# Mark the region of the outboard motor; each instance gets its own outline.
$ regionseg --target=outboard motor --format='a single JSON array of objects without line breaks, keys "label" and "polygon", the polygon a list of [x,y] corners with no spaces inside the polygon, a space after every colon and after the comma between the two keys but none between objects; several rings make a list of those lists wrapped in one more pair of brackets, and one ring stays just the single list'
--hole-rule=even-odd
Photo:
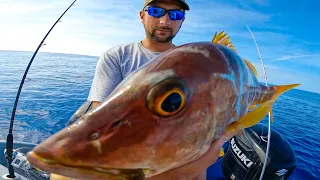
[{"label": "outboard motor", "polygon": [[[226,179],[237,180],[258,180],[262,171],[264,160],[266,155],[266,151],[268,138],[268,127],[262,124],[259,124],[243,130],[239,135],[235,136],[230,140],[227,152],[223,158],[222,163],[222,171]],[[276,131],[272,129],[271,132],[271,138],[270,145],[269,154],[266,167],[263,178],[265,180],[285,180],[291,175],[294,170],[296,166],[296,157],[294,151],[289,143],[281,134]]]}]

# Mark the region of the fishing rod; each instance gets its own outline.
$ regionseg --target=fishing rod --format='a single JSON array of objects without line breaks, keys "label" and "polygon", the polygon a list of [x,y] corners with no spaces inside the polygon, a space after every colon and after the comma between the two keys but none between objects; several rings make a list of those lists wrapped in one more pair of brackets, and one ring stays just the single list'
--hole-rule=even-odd
[{"label": "fishing rod", "polygon": [[44,42],[47,37],[55,26],[69,9],[73,6],[76,1],[77,0],[74,0],[69,6],[56,21],[44,37],[38,46],[31,59],[26,69],[20,84],[16,97],[12,112],[10,124],[9,132],[7,136],[6,146],[6,150],[5,155],[7,160],[8,166],[9,175],[6,176],[9,178],[15,178],[14,170],[12,165],[11,164],[13,160],[12,156],[13,154],[13,133],[12,135],[14,121],[16,110],[18,102],[23,85],[25,81],[25,79],[33,61],[40,48],[44,45],[45,45]]},{"label": "fishing rod", "polygon": [[[262,180],[266,167],[267,163],[267,158],[268,160],[270,146],[271,134],[271,114],[269,111],[268,116],[269,116],[268,121],[268,139],[267,144],[266,153],[264,161],[262,170],[260,176],[259,180]],[[261,62],[263,69],[266,86],[268,86],[268,83],[267,76],[263,60],[257,43],[255,39],[253,34],[248,25],[246,25],[248,30],[250,33],[257,49],[259,56],[259,58]]]}]

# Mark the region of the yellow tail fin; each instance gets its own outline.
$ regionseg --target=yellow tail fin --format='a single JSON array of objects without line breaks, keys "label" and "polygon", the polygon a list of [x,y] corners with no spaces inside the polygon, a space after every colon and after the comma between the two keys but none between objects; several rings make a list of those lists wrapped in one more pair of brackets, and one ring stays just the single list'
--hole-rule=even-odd
[{"label": "yellow tail fin", "polygon": [[291,84],[289,85],[273,86],[276,90],[275,94],[272,98],[272,99],[265,102],[261,104],[256,108],[249,112],[237,121],[233,123],[226,128],[226,131],[228,131],[235,134],[237,132],[242,129],[250,127],[260,122],[266,115],[269,111],[271,113],[272,121],[274,122],[273,118],[272,107],[273,104],[280,95],[289,90],[300,85],[301,84]]},{"label": "yellow tail fin", "polygon": [[[301,84],[288,84],[290,85],[286,85],[272,86],[275,88],[276,92],[272,98],[274,100],[276,100],[280,95],[289,90],[300,85]],[[270,115],[272,123],[274,123],[274,118],[272,108],[270,111]]]},{"label": "yellow tail fin", "polygon": [[276,99],[282,94],[287,91],[300,85],[301,84],[288,84],[290,85],[286,85],[272,86],[275,88],[276,92],[272,98],[273,99],[275,100]]}]

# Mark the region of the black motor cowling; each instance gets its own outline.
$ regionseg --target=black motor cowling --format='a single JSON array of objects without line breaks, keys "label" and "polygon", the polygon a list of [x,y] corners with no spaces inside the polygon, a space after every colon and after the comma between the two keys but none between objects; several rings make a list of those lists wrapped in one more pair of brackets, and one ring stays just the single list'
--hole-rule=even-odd
[{"label": "black motor cowling", "polygon": [[[266,152],[268,137],[268,127],[262,124],[258,124],[242,131],[239,135],[235,136],[230,140],[227,152],[223,158],[222,163],[222,170],[224,175],[226,179],[237,180],[254,180],[259,179],[262,170]],[[296,166],[296,157],[294,152],[291,146],[287,140],[278,132],[272,128],[271,133],[271,137],[269,153],[267,164],[264,174],[263,179],[266,180],[280,180],[287,179],[292,173]]]}]

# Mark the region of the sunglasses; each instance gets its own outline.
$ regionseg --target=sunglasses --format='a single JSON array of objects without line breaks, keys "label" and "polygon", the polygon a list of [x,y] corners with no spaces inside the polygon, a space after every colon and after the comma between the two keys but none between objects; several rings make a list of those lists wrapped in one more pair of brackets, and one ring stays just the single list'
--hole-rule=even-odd
[{"label": "sunglasses", "polygon": [[171,10],[167,10],[159,7],[155,7],[149,6],[144,9],[144,11],[148,11],[148,14],[153,17],[160,18],[166,14],[167,12],[168,14],[170,19],[173,20],[182,20],[184,17],[185,13],[183,11],[179,10],[174,10],[176,9]]}]

